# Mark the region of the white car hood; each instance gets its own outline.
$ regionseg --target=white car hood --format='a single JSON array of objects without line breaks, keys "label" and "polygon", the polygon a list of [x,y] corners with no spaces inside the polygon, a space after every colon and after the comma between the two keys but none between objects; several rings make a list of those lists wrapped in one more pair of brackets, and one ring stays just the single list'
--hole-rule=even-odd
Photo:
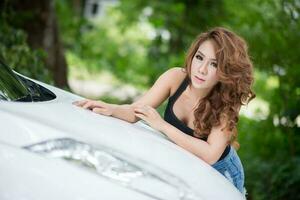
[{"label": "white car hood", "polygon": [[203,161],[170,141],[165,136],[141,122],[133,124],[111,117],[96,114],[88,110],[72,105],[73,101],[80,99],[80,97],[50,86],[46,86],[58,95],[56,99],[46,102],[34,103],[0,102],[0,114],[1,130],[0,143],[11,146],[20,147],[40,142],[45,140],[57,138],[67,137],[95,145],[103,145],[118,151],[132,156],[150,163],[175,175],[186,182],[191,189],[204,199],[244,199],[241,194],[231,183],[215,170]]}]

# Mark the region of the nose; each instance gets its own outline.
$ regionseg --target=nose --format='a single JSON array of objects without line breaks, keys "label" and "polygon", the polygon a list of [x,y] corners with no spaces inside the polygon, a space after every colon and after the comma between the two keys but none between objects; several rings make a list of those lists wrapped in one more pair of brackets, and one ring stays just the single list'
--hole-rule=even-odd
[{"label": "nose", "polygon": [[205,62],[200,63],[200,66],[199,64],[198,69],[199,73],[203,74],[207,74],[207,70],[208,62],[207,61]]}]

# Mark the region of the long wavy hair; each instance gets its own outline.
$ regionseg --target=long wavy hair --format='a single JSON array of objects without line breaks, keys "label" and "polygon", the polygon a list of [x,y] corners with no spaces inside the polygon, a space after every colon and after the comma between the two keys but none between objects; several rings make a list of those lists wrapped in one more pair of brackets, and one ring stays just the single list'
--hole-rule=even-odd
[{"label": "long wavy hair", "polygon": [[238,132],[236,127],[239,119],[239,112],[241,105],[247,105],[255,96],[255,95],[251,88],[254,80],[253,75],[253,66],[248,54],[248,48],[246,42],[240,37],[234,33],[224,28],[217,27],[199,35],[189,48],[185,61],[184,68],[186,70],[189,81],[189,85],[191,86],[191,66],[192,60],[199,47],[204,41],[209,40],[213,41],[216,54],[217,64],[217,74],[219,78],[218,82],[204,98],[200,99],[194,112],[195,121],[194,122],[194,136],[200,138],[207,138],[211,131],[212,127],[219,126],[224,120],[225,124],[225,128],[231,132],[231,138],[228,144],[230,144],[236,149],[238,149],[240,145],[237,141]]}]

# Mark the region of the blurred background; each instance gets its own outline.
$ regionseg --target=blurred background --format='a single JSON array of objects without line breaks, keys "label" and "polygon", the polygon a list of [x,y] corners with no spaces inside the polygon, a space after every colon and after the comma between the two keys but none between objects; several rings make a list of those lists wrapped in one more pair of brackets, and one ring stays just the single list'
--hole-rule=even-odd
[{"label": "blurred background", "polygon": [[[249,1],[227,0],[181,0],[150,1],[138,0],[1,0],[0,5],[1,16],[0,23],[0,58],[17,71],[32,78],[60,87],[88,98],[99,99],[112,103],[131,103],[148,89],[161,74],[169,68],[182,66],[188,47],[198,34],[216,26],[223,26],[239,34],[248,42],[249,50],[255,69],[255,80],[254,91],[258,97],[242,109],[238,128],[241,147],[238,152],[244,165],[246,178],[245,183],[250,199],[256,200],[265,199],[300,199],[300,48],[299,42],[300,34],[300,0],[255,0]],[[157,109],[162,115],[166,102]]]}]

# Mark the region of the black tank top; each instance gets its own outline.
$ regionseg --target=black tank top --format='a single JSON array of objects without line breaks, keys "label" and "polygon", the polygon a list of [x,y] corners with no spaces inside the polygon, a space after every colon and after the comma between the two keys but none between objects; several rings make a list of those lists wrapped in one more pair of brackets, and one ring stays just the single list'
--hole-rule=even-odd
[{"label": "black tank top", "polygon": [[[189,83],[188,77],[186,77],[180,85],[179,87],[174,94],[175,95],[170,96],[168,100],[167,106],[164,113],[164,120],[166,121],[180,130],[185,133],[193,137],[195,137],[193,134],[194,130],[187,126],[184,122],[180,121],[174,113],[173,110],[173,106],[175,102],[182,93],[185,90]],[[225,149],[219,160],[221,160],[228,154],[230,149],[230,145],[228,145]],[[206,139],[208,138],[201,139],[205,141],[208,140]]]}]

